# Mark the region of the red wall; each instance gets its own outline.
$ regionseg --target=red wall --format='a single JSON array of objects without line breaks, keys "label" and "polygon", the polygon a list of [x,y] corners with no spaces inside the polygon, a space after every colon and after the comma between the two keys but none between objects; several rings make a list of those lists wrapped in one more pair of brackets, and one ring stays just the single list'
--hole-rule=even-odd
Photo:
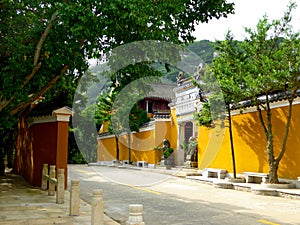
[{"label": "red wall", "polygon": [[43,164],[46,163],[49,165],[56,165],[56,169],[65,169],[65,188],[67,188],[67,173],[68,175],[67,166],[68,144],[68,122],[57,121],[33,124],[30,128],[24,118],[22,118],[19,123],[19,132],[17,140],[16,153],[16,158],[14,168],[15,172],[20,174],[34,186],[41,186],[41,181]]}]

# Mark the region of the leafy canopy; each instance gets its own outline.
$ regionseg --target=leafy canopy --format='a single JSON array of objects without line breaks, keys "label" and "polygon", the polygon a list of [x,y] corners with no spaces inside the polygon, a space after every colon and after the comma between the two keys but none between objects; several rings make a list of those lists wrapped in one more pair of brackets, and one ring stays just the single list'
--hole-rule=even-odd
[{"label": "leafy canopy", "polygon": [[[218,43],[217,48],[219,55],[214,61],[212,71],[217,78],[226,97],[227,103],[239,103],[245,100],[257,109],[260,121],[264,131],[267,143],[266,148],[267,157],[270,169],[270,183],[279,183],[277,172],[279,167],[279,163],[285,153],[288,136],[291,123],[293,102],[297,94],[299,87],[299,78],[300,72],[299,68],[300,52],[300,44],[299,33],[293,31],[290,25],[291,17],[291,11],[296,7],[295,3],[290,3],[286,12],[281,20],[276,20],[269,22],[266,16],[259,21],[255,30],[245,28],[249,38],[241,42],[234,41],[231,33],[227,34],[226,39]],[[288,111],[285,120],[285,129],[284,134],[281,140],[281,145],[278,150],[279,154],[275,156],[274,149],[274,134],[272,120],[273,116],[271,108],[271,104],[273,100],[277,100],[278,96],[282,96],[280,100],[284,99],[288,104]]]},{"label": "leafy canopy", "polygon": [[104,1],[100,0],[62,1],[16,1],[6,0],[0,2],[0,53],[0,85],[0,114],[3,126],[10,127],[14,124],[9,119],[11,115],[17,118],[26,109],[30,109],[31,104],[38,100],[43,96],[45,101],[50,101],[62,92],[72,96],[74,89],[88,65],[87,59],[101,56],[101,54],[119,45],[139,40],[162,40],[176,43],[193,41],[192,33],[195,29],[195,22],[206,22],[213,17],[219,18],[233,12],[233,4],[223,0],[217,1],[207,0],[203,1],[175,0],[160,1],[118,0]]}]

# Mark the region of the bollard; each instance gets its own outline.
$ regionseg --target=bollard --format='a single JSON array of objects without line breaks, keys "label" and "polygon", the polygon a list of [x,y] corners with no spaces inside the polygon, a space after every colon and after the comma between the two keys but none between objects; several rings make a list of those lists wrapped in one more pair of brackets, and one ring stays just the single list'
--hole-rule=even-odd
[{"label": "bollard", "polygon": [[91,220],[91,224],[94,225],[103,225],[104,223],[104,204],[102,195],[103,191],[104,190],[98,189],[100,190],[94,190],[93,193],[92,207]]},{"label": "bollard", "polygon": [[74,216],[79,215],[80,203],[80,196],[79,181],[77,180],[72,180],[71,182],[70,199],[70,205],[69,214],[70,216]]},{"label": "bollard", "polygon": [[143,205],[139,204],[133,204],[129,205],[129,214],[128,221],[126,221],[126,225],[145,225],[145,223],[143,221],[142,215]]},{"label": "bollard", "polygon": [[[49,181],[48,194],[50,196],[54,196],[55,194],[55,185],[54,183]],[[55,165],[50,165],[50,168],[49,179],[55,178],[56,173],[55,169]]]},{"label": "bollard", "polygon": [[64,178],[64,169],[58,169],[57,184],[56,202],[58,204],[63,204],[64,202],[64,188],[65,184],[63,183],[65,183]]},{"label": "bollard", "polygon": [[47,182],[48,180],[45,176],[49,175],[48,174],[48,164],[43,164],[42,175],[42,182],[41,186],[42,190],[47,190]]}]

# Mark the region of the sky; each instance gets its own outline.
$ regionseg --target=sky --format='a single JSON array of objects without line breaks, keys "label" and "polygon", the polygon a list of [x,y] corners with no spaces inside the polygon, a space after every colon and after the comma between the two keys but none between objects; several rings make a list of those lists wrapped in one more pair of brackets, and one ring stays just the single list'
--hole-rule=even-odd
[{"label": "sky", "polygon": [[[228,0],[227,2],[235,2],[235,14],[229,15],[227,18],[213,19],[206,23],[197,25],[194,35],[197,40],[202,40],[206,39],[211,41],[220,40],[224,40],[225,35],[229,29],[233,33],[235,39],[239,40],[243,40],[246,34],[244,30],[244,27],[254,28],[260,19],[265,15],[267,15],[270,21],[274,19],[280,19],[284,14],[290,1],[291,0]],[[300,1],[295,0],[296,4],[298,5],[296,9],[293,10],[292,14],[293,16],[291,25],[292,24],[294,31],[300,31]]]}]

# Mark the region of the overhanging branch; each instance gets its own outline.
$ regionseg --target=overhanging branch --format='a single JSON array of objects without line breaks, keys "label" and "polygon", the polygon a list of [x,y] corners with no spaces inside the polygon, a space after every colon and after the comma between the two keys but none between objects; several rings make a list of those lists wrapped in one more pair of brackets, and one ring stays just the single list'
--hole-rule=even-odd
[{"label": "overhanging branch", "polygon": [[62,69],[60,74],[55,76],[37,93],[32,96],[28,102],[24,102],[15,107],[10,113],[11,115],[15,115],[22,112],[25,109],[36,101],[45,94],[48,90],[52,88],[60,78],[67,70],[69,67],[69,65],[65,65]]}]

